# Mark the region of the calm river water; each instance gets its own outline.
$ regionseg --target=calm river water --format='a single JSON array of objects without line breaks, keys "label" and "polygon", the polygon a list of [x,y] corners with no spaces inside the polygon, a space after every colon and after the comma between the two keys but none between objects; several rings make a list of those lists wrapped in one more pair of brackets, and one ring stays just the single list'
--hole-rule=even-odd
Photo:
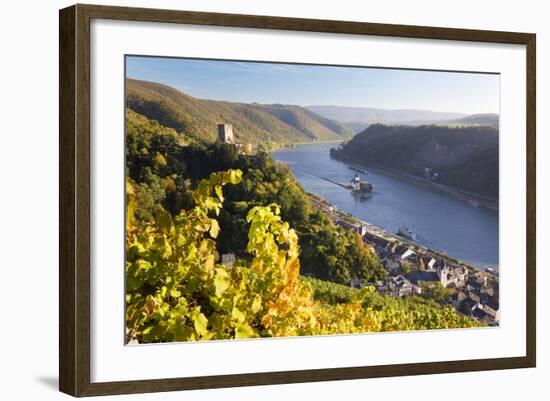
[{"label": "calm river water", "polygon": [[356,174],[345,163],[330,158],[329,151],[336,143],[315,144],[298,145],[294,148],[285,148],[272,152],[274,158],[289,165],[297,179],[305,190],[321,197],[340,209],[368,222],[378,225],[391,232],[395,232],[402,226],[406,226],[416,233],[418,243],[481,267],[492,267],[498,270],[499,252],[499,228],[498,211],[473,207],[469,203],[451,198],[414,185],[405,181],[379,173],[368,171],[367,175],[360,174],[361,178],[372,183],[374,187],[374,195],[362,202],[347,190],[318,177],[322,176],[337,182],[346,183]]}]

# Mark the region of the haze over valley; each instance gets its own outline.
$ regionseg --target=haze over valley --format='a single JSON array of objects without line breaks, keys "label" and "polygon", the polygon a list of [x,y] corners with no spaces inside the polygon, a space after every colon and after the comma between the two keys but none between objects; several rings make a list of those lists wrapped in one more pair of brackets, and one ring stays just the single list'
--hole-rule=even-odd
[{"label": "haze over valley", "polygon": [[307,106],[308,109],[316,113],[344,124],[357,133],[361,132],[371,124],[400,125],[483,125],[498,126],[499,121],[498,114],[494,113],[487,113],[467,114],[451,112],[442,112],[426,110],[406,109],[384,109],[365,107],[325,106]]}]

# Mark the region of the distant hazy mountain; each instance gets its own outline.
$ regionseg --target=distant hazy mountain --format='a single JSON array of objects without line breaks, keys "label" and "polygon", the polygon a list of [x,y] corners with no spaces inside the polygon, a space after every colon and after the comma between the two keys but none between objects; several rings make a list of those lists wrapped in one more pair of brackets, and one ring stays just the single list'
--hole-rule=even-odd
[{"label": "distant hazy mountain", "polygon": [[492,113],[488,113],[486,114],[475,114],[465,117],[454,120],[453,122],[457,124],[472,125],[478,125],[499,126],[499,115]]},{"label": "distant hazy mountain", "polygon": [[360,132],[370,124],[379,123],[390,125],[396,125],[408,123],[415,121],[439,121],[454,120],[469,116],[467,114],[447,112],[438,112],[426,110],[404,109],[397,109],[395,110],[364,107],[322,106],[307,106],[308,109],[327,118],[341,122],[346,124],[356,132]]},{"label": "distant hazy mountain", "polygon": [[454,126],[489,126],[493,127],[498,128],[499,122],[499,114],[487,113],[485,114],[475,114],[455,119],[441,120],[419,120],[411,121],[403,123],[403,125],[409,125],[413,126],[426,125]]},{"label": "distant hazy mountain", "polygon": [[345,122],[344,124],[348,127],[355,133],[359,133],[366,129],[370,124],[371,123],[359,122]]},{"label": "distant hazy mountain", "polygon": [[255,143],[264,141],[279,142],[304,142],[320,140],[334,140],[350,138],[353,134],[352,130],[341,123],[328,119],[300,106],[276,104],[272,105],[250,104],[198,99],[166,85],[152,82],[126,79],[126,107],[152,120],[156,120],[165,127],[171,128],[190,137],[213,142],[217,137],[217,125],[221,123],[232,124],[237,141]]}]

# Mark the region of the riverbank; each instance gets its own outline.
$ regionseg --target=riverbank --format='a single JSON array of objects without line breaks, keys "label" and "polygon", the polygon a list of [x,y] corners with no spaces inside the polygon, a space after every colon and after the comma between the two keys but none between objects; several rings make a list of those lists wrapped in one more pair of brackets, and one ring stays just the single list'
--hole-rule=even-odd
[{"label": "riverbank", "polygon": [[305,142],[301,142],[281,143],[276,143],[277,146],[272,148],[268,150],[269,153],[276,152],[276,151],[288,148],[293,148],[299,145],[325,144],[336,143],[342,143],[346,141],[348,139],[340,139],[336,140],[321,140]]},{"label": "riverbank", "polygon": [[468,192],[455,188],[436,183],[432,181],[411,174],[388,168],[376,165],[367,165],[363,163],[360,163],[350,158],[339,155],[335,155],[331,154],[331,157],[342,162],[359,167],[369,169],[373,171],[406,181],[413,184],[431,191],[438,193],[460,200],[470,203],[473,207],[484,207],[489,209],[498,211],[499,206],[497,199],[493,199],[485,196]]},{"label": "riverbank", "polygon": [[[358,233],[364,243],[370,246],[387,273],[388,277],[375,283],[374,287],[380,295],[389,295],[399,298],[418,295],[432,299],[441,305],[452,307],[457,311],[492,326],[499,326],[499,303],[498,299],[499,273],[491,269],[482,270],[470,264],[420,245],[389,232],[378,226],[371,224],[339,210],[335,206],[318,196],[308,193],[309,198],[318,209],[323,211],[338,226],[350,231]],[[433,299],[429,288],[444,288],[445,292]],[[349,284],[354,287],[373,284],[352,278]]]},{"label": "riverbank", "polygon": [[425,246],[406,239],[381,227],[356,217],[340,210],[329,202],[321,197],[311,193],[306,193],[315,206],[326,213],[337,225],[339,220],[349,223],[350,227],[364,227],[367,234],[375,239],[399,245],[410,249],[416,253],[432,258],[441,260],[450,265],[459,265],[464,267],[472,273],[483,272],[491,274],[498,280],[498,273],[472,264],[449,255],[443,252],[429,248]]}]

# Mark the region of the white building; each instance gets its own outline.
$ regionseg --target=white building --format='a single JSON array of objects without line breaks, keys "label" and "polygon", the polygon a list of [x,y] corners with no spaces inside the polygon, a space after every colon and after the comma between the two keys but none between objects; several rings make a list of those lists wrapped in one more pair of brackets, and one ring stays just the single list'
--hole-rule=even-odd
[{"label": "white building", "polygon": [[222,254],[221,257],[221,263],[228,267],[231,267],[234,263],[236,260],[236,255],[233,253],[229,253],[225,254]]},{"label": "white building", "polygon": [[447,265],[444,263],[440,265],[439,265],[437,269],[437,274],[439,278],[441,283],[444,287],[448,287],[451,284],[455,284],[457,280],[456,276],[454,274],[452,267]]},{"label": "white building", "polygon": [[410,257],[411,256],[415,254],[416,253],[409,248],[400,256],[401,261],[403,261]]},{"label": "white building", "polygon": [[218,138],[221,142],[226,143],[234,143],[233,125],[229,124],[218,124]]},{"label": "white building", "polygon": [[489,301],[481,305],[483,311],[493,318],[494,320],[498,322],[500,318],[499,307],[499,303],[492,300]]}]

